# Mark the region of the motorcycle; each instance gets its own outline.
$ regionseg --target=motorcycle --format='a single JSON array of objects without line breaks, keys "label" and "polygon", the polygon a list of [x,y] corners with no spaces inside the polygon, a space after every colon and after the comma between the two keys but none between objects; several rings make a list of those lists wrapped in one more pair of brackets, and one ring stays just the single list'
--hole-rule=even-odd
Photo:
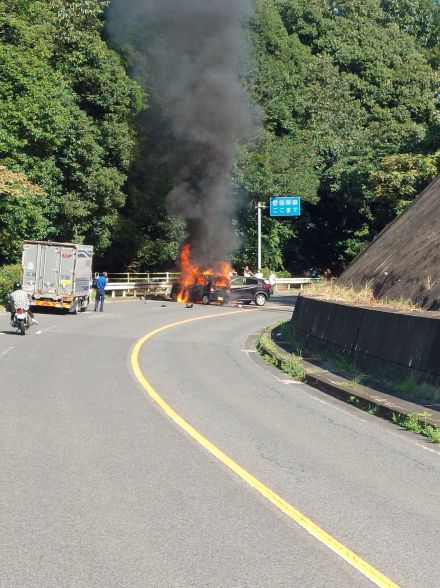
[{"label": "motorcycle", "polygon": [[17,334],[25,335],[27,330],[29,329],[32,324],[32,320],[27,311],[21,308],[17,308],[14,313],[14,316],[11,322],[11,326],[17,329]]}]

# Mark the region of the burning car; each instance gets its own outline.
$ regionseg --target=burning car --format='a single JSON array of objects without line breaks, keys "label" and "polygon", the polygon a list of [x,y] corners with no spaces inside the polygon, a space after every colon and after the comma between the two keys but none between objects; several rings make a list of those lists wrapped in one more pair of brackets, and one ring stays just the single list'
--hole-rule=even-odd
[{"label": "burning car", "polygon": [[181,277],[173,286],[171,292],[172,300],[185,303],[201,303],[205,304],[216,303],[222,305],[228,302],[241,302],[248,305],[253,302],[258,306],[263,306],[270,297],[270,286],[262,279],[250,276],[235,276],[231,278],[232,272],[231,266],[226,261],[217,261],[212,267],[196,265],[191,259],[191,245],[187,242],[182,248],[179,258],[179,264],[181,268]]},{"label": "burning car", "polygon": [[179,265],[181,269],[181,277],[173,286],[171,292],[171,297],[174,301],[186,303],[200,302],[204,304],[215,302],[222,305],[227,299],[226,293],[229,283],[229,275],[231,268],[227,262],[221,261],[216,262],[213,266],[206,265],[202,266],[194,262],[191,258],[191,244],[186,242],[183,246],[179,256]]},{"label": "burning car", "polygon": [[181,281],[174,284],[171,291],[171,297],[173,301],[200,303],[207,305],[213,302],[222,305],[228,300],[227,285],[222,276],[212,276],[206,275],[201,283],[198,282],[184,286]]}]

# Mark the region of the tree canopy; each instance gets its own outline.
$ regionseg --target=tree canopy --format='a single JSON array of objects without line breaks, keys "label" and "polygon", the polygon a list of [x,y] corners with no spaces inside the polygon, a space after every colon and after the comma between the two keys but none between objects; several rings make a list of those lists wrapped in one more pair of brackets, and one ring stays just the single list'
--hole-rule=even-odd
[{"label": "tree canopy", "polygon": [[[439,70],[440,4],[437,0],[256,0],[252,22],[243,24],[243,35],[248,35],[252,52],[242,79],[257,110],[261,131],[251,144],[238,146],[233,186],[236,214],[232,221],[241,244],[232,261],[235,265],[256,264],[256,203],[275,195],[298,194],[303,198],[303,215],[297,219],[263,218],[263,266],[298,272],[315,265],[341,269],[440,172]],[[169,269],[186,234],[185,226],[168,212],[166,198],[173,186],[170,164],[174,156],[166,111],[158,105],[147,57],[139,52],[149,42],[144,21],[136,22],[130,37],[116,39],[107,28],[107,1],[95,0],[0,0],[0,225],[0,264],[18,260],[18,241],[26,236],[92,243],[113,269]]]},{"label": "tree canopy", "polygon": [[48,221],[45,237],[62,240],[87,241],[95,245],[98,251],[102,251],[110,245],[118,210],[124,205],[126,197],[123,188],[132,159],[136,140],[134,120],[143,103],[143,95],[137,84],[129,78],[122,65],[120,57],[108,46],[102,37],[104,3],[93,0],[73,0],[67,3],[61,0],[38,1],[23,0],[13,3],[0,1],[0,117],[2,121],[0,132],[0,162],[10,170],[23,172],[47,193],[47,204],[42,213]]}]

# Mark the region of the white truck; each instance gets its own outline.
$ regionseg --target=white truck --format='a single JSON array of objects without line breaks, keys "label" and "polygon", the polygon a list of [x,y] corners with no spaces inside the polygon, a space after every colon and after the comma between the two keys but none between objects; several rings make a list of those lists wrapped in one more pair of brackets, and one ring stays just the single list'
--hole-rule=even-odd
[{"label": "white truck", "polygon": [[74,314],[80,311],[85,311],[90,301],[90,296],[92,285],[92,272],[93,246],[68,243],[62,243],[35,241],[24,241],[23,245],[22,268],[22,280],[23,290],[29,295],[31,307],[53,307],[67,309]]}]

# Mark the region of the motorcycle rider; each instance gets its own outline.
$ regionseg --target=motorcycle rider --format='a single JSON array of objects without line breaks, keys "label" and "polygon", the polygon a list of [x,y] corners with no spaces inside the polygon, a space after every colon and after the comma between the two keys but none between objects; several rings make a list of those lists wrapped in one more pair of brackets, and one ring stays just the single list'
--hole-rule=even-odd
[{"label": "motorcycle rider", "polygon": [[15,289],[10,296],[12,301],[11,318],[11,323],[13,322],[14,316],[16,309],[21,308],[27,312],[30,317],[33,324],[38,324],[34,317],[33,313],[30,309],[29,300],[27,294],[23,291],[21,283],[16,283],[14,286]]}]

